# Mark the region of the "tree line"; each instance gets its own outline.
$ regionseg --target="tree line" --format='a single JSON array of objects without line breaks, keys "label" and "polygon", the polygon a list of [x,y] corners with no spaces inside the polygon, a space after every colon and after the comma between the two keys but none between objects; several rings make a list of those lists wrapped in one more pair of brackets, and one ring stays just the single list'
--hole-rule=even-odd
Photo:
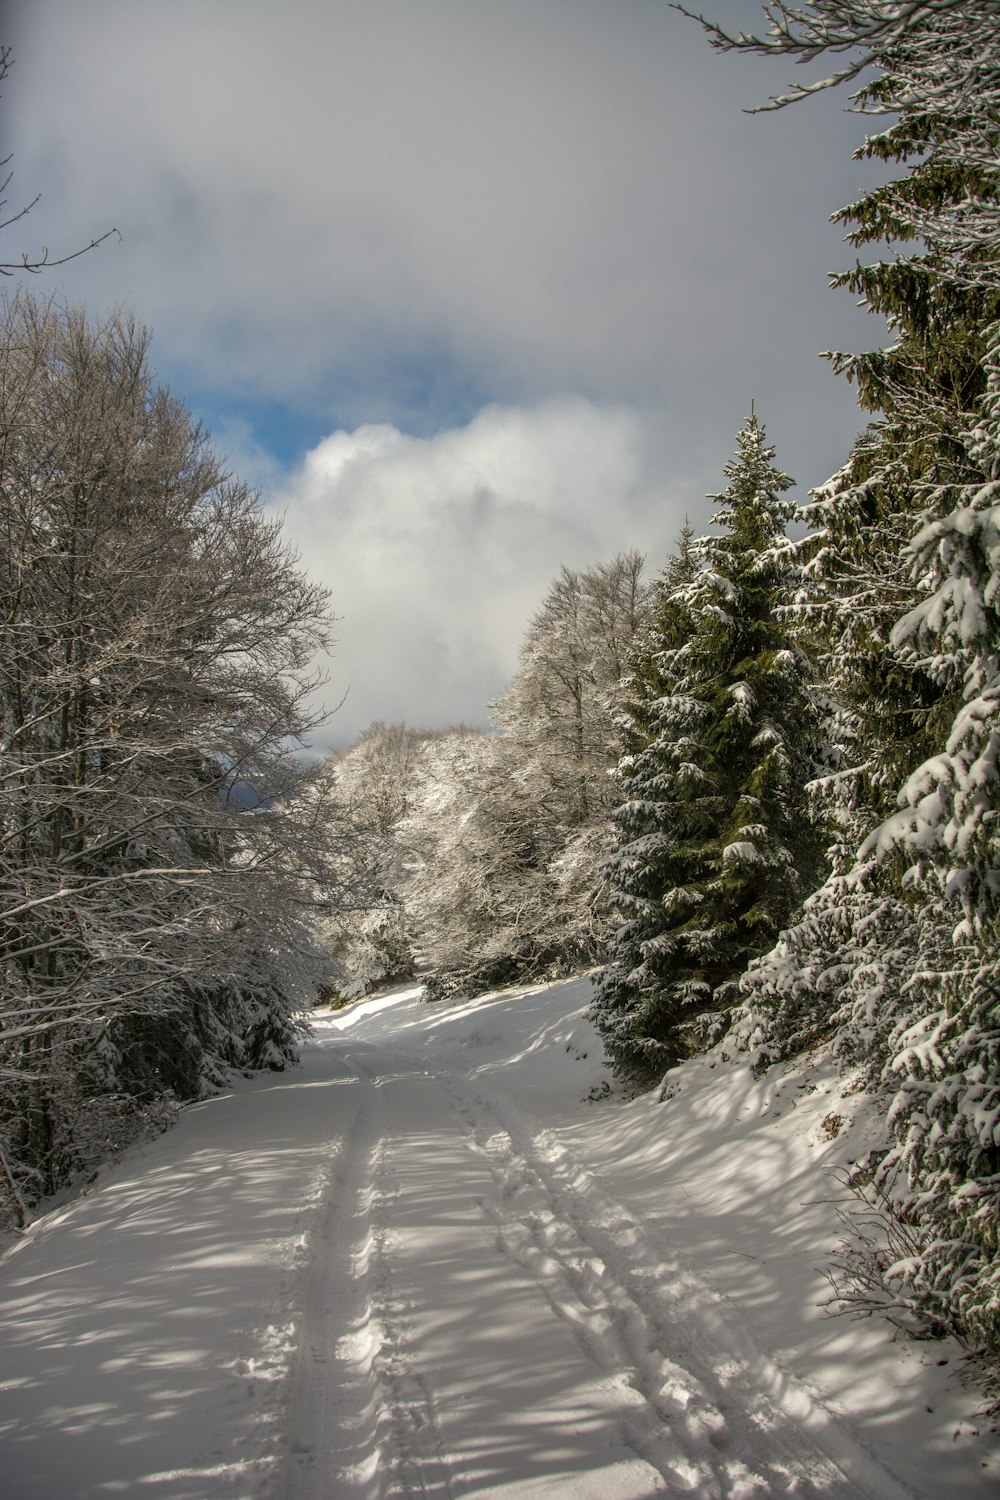
[{"label": "tree line", "polygon": [[390,953],[373,927],[361,965],[351,932],[338,936],[355,984],[422,968],[434,995],[595,967],[593,1017],[621,1083],[648,1088],[676,1063],[724,1034],[759,1066],[826,1045],[885,1103],[885,1147],[854,1174],[868,1227],[839,1261],[839,1294],[858,1311],[883,1310],[912,1328],[951,1331],[995,1369],[1000,1355],[1000,855],[1000,6],[993,0],[884,5],[873,0],[819,0],[808,6],[769,5],[767,34],[734,36],[702,19],[713,46],[805,61],[834,57],[835,74],[770,101],[776,109],[861,78],[852,103],[876,124],[857,154],[898,168],[893,177],[835,214],[860,259],[833,279],[889,324],[891,344],[868,352],[827,356],[856,389],[869,422],[838,472],[799,506],[753,412],[740,430],[709,536],[685,530],[659,576],[647,585],[632,554],[583,572],[564,569],[527,630],[517,675],[493,708],[496,735],[457,730],[432,736],[375,725],[335,773],[365,805],[364,779],[390,742],[401,746],[393,814],[383,828],[387,901],[376,920],[394,935]]},{"label": "tree line", "polygon": [[571,973],[597,961],[608,932],[608,917],[600,873],[608,853],[617,733],[614,716],[630,645],[649,605],[641,555],[633,551],[585,570],[563,569],[527,628],[516,676],[492,707],[494,733],[463,726],[427,732],[402,724],[373,723],[350,749],[334,756],[329,769],[342,811],[367,845],[384,899],[368,912],[345,913],[327,929],[344,995],[421,973],[430,997],[470,993],[522,979]]},{"label": "tree line", "polygon": [[0,335],[0,1199],[23,1222],[30,1202],[86,1172],[173,1107],[224,1081],[232,1068],[281,1067],[294,1056],[299,1011],[313,1002],[328,962],[315,933],[314,909],[354,899],[360,886],[348,839],[324,810],[323,781],[293,754],[312,724],[310,661],[331,628],[326,595],[305,576],[251,489],[230,476],[186,408],[152,378],[146,332],[124,315],[93,325],[82,312],[21,293],[5,305]]}]

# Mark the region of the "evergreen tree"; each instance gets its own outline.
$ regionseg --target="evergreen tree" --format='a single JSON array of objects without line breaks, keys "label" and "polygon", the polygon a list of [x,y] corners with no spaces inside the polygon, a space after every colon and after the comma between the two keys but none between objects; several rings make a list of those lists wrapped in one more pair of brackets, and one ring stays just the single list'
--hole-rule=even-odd
[{"label": "evergreen tree", "polygon": [[616,816],[620,843],[607,871],[622,919],[597,985],[593,1013],[617,1071],[637,1082],[654,1077],[695,1047],[708,1016],[733,1002],[732,984],[753,957],[770,946],[820,872],[819,838],[807,815],[804,785],[816,768],[818,741],[809,690],[810,668],[782,620],[792,575],[784,529],[793,507],[785,494],[793,482],[773,465],[762,427],[752,415],[739,434],[736,458],[725,467],[728,489],[714,497],[720,534],[693,542],[687,532],[656,593],[655,624],[636,656],[631,697],[622,716],[625,750],[618,772],[622,801]]},{"label": "evergreen tree", "polygon": [[835,688],[859,753],[838,785],[846,832],[833,878],[813,897],[803,925],[786,935],[749,976],[742,1031],[767,1057],[832,1031],[837,1048],[892,1094],[886,1111],[895,1139],[879,1170],[877,1185],[918,1230],[922,1251],[891,1274],[892,1292],[972,1344],[1000,1356],[1000,1269],[996,1266],[1000,1096],[998,1075],[1000,870],[998,751],[1000,747],[1000,208],[1000,8],[995,0],[941,0],[888,6],[869,0],[823,0],[795,9],[778,2],[767,7],[769,35],[731,37],[709,25],[716,45],[812,60],[829,51],[848,59],[835,75],[771,102],[777,107],[876,67],[876,77],[855,96],[860,108],[890,121],[858,154],[907,165],[907,172],[841,212],[855,245],[884,241],[896,253],[839,277],[889,322],[894,340],[884,351],[835,358],[835,366],[857,382],[862,405],[879,414],[843,472],[818,496],[814,576]]},{"label": "evergreen tree", "polygon": [[692,631],[692,619],[686,600],[686,590],[696,579],[699,571],[698,542],[689,518],[685,517],[674,553],[668,559],[661,573],[652,583],[645,622],[636,635],[628,661],[628,716],[624,720],[619,716],[619,739],[623,733],[628,751],[642,749],[655,735],[652,717],[654,707],[668,690],[668,663],[673,660],[672,654],[687,643]]},{"label": "evergreen tree", "polygon": [[[832,682],[842,702],[860,719],[868,785],[874,787],[872,828],[886,820],[870,851],[919,878],[933,844],[940,874],[952,865],[951,849],[977,847],[984,813],[980,759],[994,732],[997,642],[994,505],[1000,469],[1000,239],[998,8],[996,0],[949,0],[888,6],[869,0],[820,0],[806,7],[771,5],[769,35],[732,37],[708,24],[715,45],[811,60],[828,51],[853,54],[834,76],[771,101],[777,107],[876,67],[878,74],[855,95],[855,107],[891,123],[865,141],[857,156],[907,165],[906,175],[871,191],[836,215],[859,248],[880,241],[898,251],[835,277],[887,321],[894,338],[890,347],[857,355],[833,354],[834,367],[857,383],[861,407],[879,414],[844,468],[816,498],[813,578],[820,590],[813,607],[824,612]],[[965,893],[967,919],[994,910],[996,881],[986,861],[952,871]]]}]

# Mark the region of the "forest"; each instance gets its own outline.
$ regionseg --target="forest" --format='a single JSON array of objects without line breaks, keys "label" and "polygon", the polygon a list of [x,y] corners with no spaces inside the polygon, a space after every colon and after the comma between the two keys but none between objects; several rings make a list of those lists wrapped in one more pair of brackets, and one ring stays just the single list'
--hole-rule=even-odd
[{"label": "forest", "polygon": [[801,1052],[828,1047],[884,1105],[886,1140],[852,1182],[875,1227],[845,1268],[844,1295],[865,1310],[905,1309],[917,1333],[951,1332],[989,1368],[1000,1359],[1000,847],[1000,47],[996,0],[893,4],[820,0],[804,9],[773,3],[766,36],[732,36],[703,20],[712,46],[798,59],[832,58],[833,76],[770,102],[793,108],[814,89],[846,86],[875,124],[859,154],[893,168],[890,180],[834,213],[858,259],[834,278],[888,327],[888,342],[865,353],[830,353],[834,374],[853,383],[867,424],[837,473],[800,503],[754,409],[736,435],[705,536],[686,526],[665,560],[626,551],[584,569],[563,568],[526,627],[516,674],[491,707],[492,731],[379,722],[322,763],[300,753],[311,731],[311,660],[332,629],[331,602],[310,580],[253,490],[232,477],[186,406],[155,384],[145,330],[122,313],[103,321],[24,291],[6,301],[0,338],[0,964],[0,1199],[9,1222],[23,1227],[35,1206],[239,1071],[288,1066],[310,1011],[418,976],[429,1001],[586,972],[616,1091],[657,1089],[670,1068],[725,1036],[760,1069]]}]

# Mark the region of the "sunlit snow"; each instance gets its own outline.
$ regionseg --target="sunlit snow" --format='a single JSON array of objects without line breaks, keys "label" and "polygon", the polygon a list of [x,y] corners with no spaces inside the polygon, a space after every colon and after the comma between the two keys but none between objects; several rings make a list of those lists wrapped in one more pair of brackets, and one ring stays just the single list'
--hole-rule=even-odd
[{"label": "sunlit snow", "polygon": [[760,1500],[773,1496],[984,1499],[995,1492],[998,1452],[970,1392],[957,1381],[954,1345],[894,1343],[888,1326],[824,1317],[824,1257],[837,1237],[832,1167],[854,1159],[878,1133],[871,1107],[818,1058],[759,1077],[718,1049],[671,1074],[665,1090],[627,1102],[614,1092],[585,1012],[590,986],[578,981],[447,1006],[422,1004],[416,990],[365,1001],[319,1020],[300,1069],[242,1082],[229,1093],[186,1109],[174,1130],[136,1151],[79,1200],[38,1221],[0,1264],[0,1451],[4,1494],[20,1500],[153,1496],[166,1500],[297,1500],[431,1495],[519,1500],[641,1500],[659,1493]]}]

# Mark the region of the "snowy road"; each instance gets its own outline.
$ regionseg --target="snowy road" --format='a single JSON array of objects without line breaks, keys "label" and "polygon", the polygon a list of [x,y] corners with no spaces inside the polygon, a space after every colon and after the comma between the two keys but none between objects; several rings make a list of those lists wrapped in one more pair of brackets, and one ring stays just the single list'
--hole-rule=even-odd
[{"label": "snowy road", "polygon": [[[949,1455],[928,1447],[908,1469],[880,1436],[891,1402],[868,1424],[840,1411],[771,1352],[725,1295],[698,1274],[657,1220],[616,1197],[617,1181],[584,1142],[613,1132],[614,1105],[581,1104],[581,1095],[601,1074],[571,986],[447,1012],[404,999],[369,1003],[322,1023],[299,1072],[258,1080],[186,1112],[179,1126],[117,1169],[97,1192],[43,1221],[0,1267],[0,1461],[8,1500],[94,1500],[101,1496],[325,1500],[428,1496],[531,1500],[638,1500],[660,1494],[747,1500],[786,1495],[879,1500],[992,1493],[994,1468],[965,1434]],[[898,1358],[882,1353],[885,1373],[899,1374]]]}]

